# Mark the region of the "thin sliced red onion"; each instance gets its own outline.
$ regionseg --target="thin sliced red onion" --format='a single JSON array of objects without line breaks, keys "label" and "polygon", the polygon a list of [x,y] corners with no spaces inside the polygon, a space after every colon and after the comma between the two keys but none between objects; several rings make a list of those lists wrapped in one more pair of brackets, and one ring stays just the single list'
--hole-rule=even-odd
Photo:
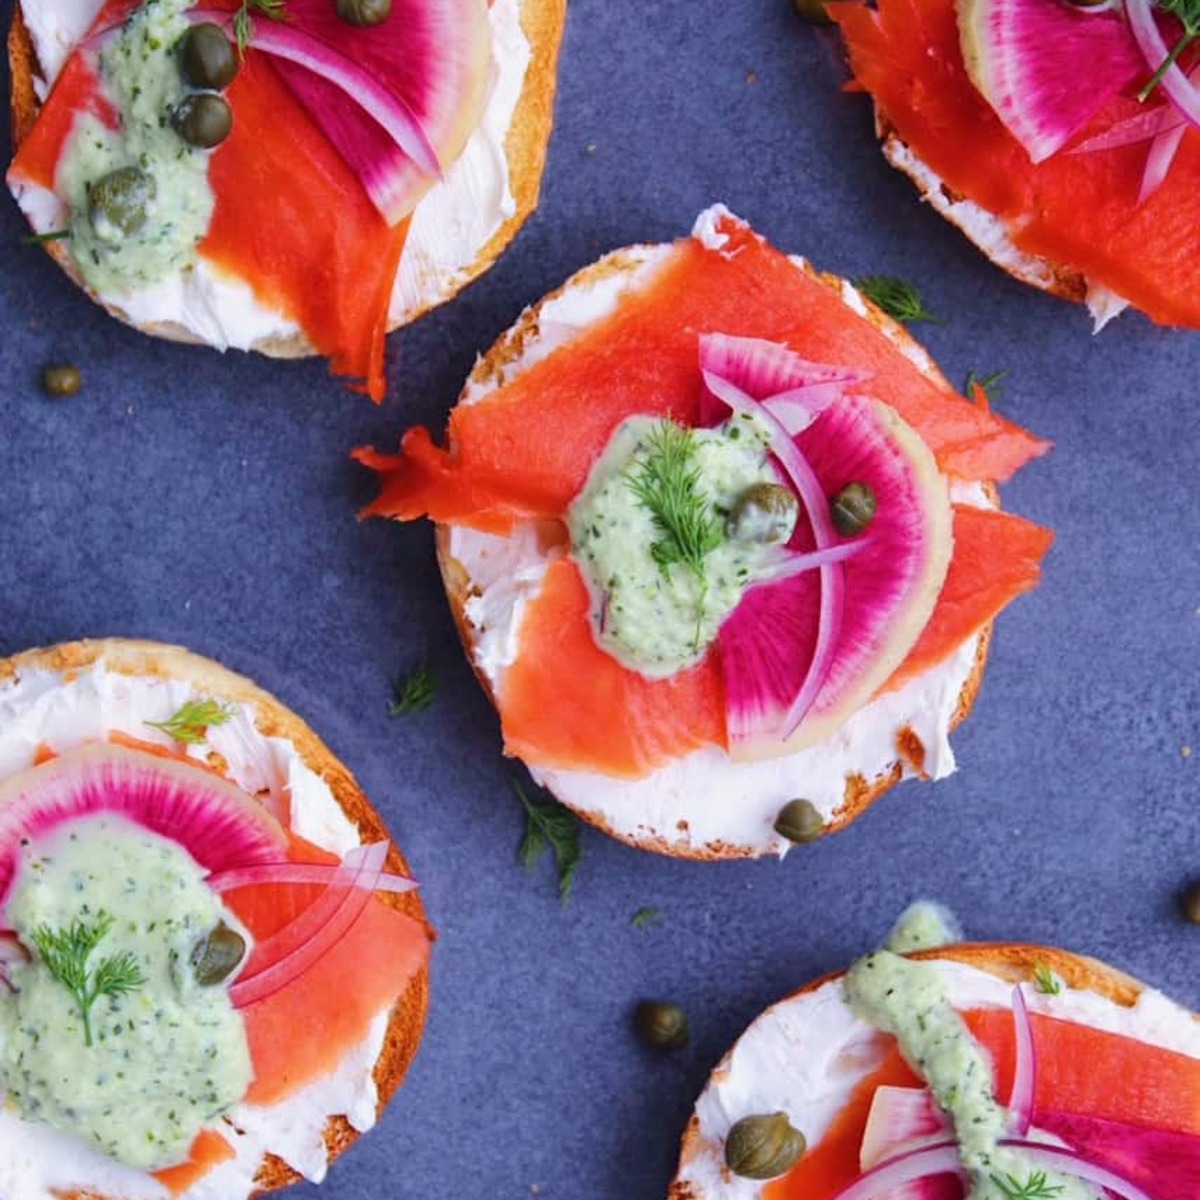
[{"label": "thin sliced red onion", "polygon": [[1072,1150],[1034,1141],[1015,1139],[1004,1139],[999,1144],[1002,1148],[1020,1151],[1034,1165],[1068,1174],[1115,1193],[1127,1200],[1156,1200],[1151,1195],[1116,1173],[1084,1157]]},{"label": "thin sliced red onion", "polygon": [[1163,183],[1175,158],[1187,127],[1182,121],[1173,128],[1163,131],[1156,135],[1151,145],[1144,168],[1137,202],[1140,207]]},{"label": "thin sliced red onion", "polygon": [[851,1184],[836,1195],[832,1200],[876,1200],[892,1190],[930,1176],[945,1174],[965,1175],[958,1153],[957,1143],[953,1141],[940,1141],[920,1148],[908,1150],[884,1161],[862,1174]]},{"label": "thin sliced red onion", "polygon": [[[215,893],[222,894],[242,887],[282,884],[318,884],[331,885],[345,882],[343,864],[325,864],[282,862],[254,865],[229,870],[208,877],[205,882]],[[380,875],[374,890],[401,894],[419,887],[416,881],[401,875],[386,872]]]},{"label": "thin sliced red onion", "polygon": [[[1157,72],[1171,55],[1155,20],[1152,0],[1124,0],[1125,9],[1133,35],[1152,73]],[[1172,63],[1163,74],[1160,85],[1163,91],[1189,123],[1200,129],[1200,90],[1176,63]]]},{"label": "thin sliced red onion", "polygon": [[252,974],[243,975],[230,989],[230,998],[235,1007],[243,1008],[267,998],[292,982],[309,969],[349,931],[370,901],[386,860],[388,843],[381,842],[349,851],[339,869],[341,876],[322,897],[300,916],[255,948],[254,956],[271,959],[273,953],[278,956]]},{"label": "thin sliced red onion", "polygon": [[766,398],[761,402],[766,410],[779,420],[789,435],[793,436],[803,431],[825,410],[844,396],[850,383],[839,380],[813,384],[789,390]]},{"label": "thin sliced red onion", "polygon": [[1,931],[0,936],[0,964],[5,965],[28,960],[29,956],[27,952],[20,942],[15,931]]},{"label": "thin sliced red onion", "polygon": [[[701,337],[702,378],[712,393],[734,411],[757,418],[767,430],[769,448],[795,486],[812,526],[818,552],[838,543],[828,502],[814,471],[779,420],[738,387],[705,369],[705,340]],[[781,740],[788,739],[800,724],[825,682],[840,632],[845,582],[841,563],[831,562],[819,567],[821,592],[816,643],[806,676],[783,721]]]},{"label": "thin sliced red onion", "polygon": [[1013,1085],[1008,1107],[1014,1131],[1020,1138],[1027,1134],[1031,1124],[1036,1081],[1036,1053],[1031,1022],[1028,1009],[1021,987],[1017,985],[1013,990],[1013,1011],[1015,1038],[1015,1063]]},{"label": "thin sliced red onion", "polygon": [[844,562],[859,553],[871,541],[869,535],[822,550],[805,553],[793,553],[782,556],[754,577],[754,583],[774,583],[821,567],[827,564]]},{"label": "thin sliced red onion", "polygon": [[1065,153],[1072,154],[1087,154],[1114,149],[1150,140],[1162,133],[1186,124],[1186,120],[1170,104],[1157,107],[1149,111],[1139,113],[1116,123],[1103,132],[1085,140]]}]

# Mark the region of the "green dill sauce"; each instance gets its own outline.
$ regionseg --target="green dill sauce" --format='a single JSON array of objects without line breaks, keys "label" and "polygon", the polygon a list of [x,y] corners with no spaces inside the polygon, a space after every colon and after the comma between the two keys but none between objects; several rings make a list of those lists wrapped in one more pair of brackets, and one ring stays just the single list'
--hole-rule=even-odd
[{"label": "green dill sauce", "polygon": [[931,901],[921,900],[913,903],[902,913],[893,928],[885,944],[885,948],[897,954],[935,948],[961,940],[961,933],[953,914],[943,906]]},{"label": "green dill sauce", "polygon": [[[71,208],[69,248],[85,282],[98,292],[108,294],[130,291],[156,282],[193,264],[196,247],[209,228],[215,200],[208,182],[208,154],[187,145],[171,125],[172,112],[185,93],[174,47],[189,25],[184,15],[191,6],[190,0],[148,0],[128,19],[119,35],[98,56],[102,90],[119,114],[121,127],[112,130],[90,113],[79,114],[56,172],[55,189]],[[89,189],[104,176],[124,167],[138,167],[153,178],[157,192],[144,225],[133,235],[102,237],[93,226],[89,213]]]},{"label": "green dill sauce", "polygon": [[725,524],[738,498],[754,484],[780,482],[768,456],[766,435],[751,418],[739,416],[716,428],[691,430],[699,491],[709,506],[721,537],[703,559],[703,579],[682,562],[660,567],[651,550],[662,534],[650,509],[640,500],[631,482],[652,453],[653,435],[664,423],[652,417],[631,417],[618,427],[568,513],[572,552],[581,569],[591,597],[591,623],[599,644],[622,663],[649,677],[666,677],[700,660],[720,628],[764,566],[781,555],[778,547],[726,537]]},{"label": "green dill sauce", "polygon": [[245,1027],[224,986],[200,987],[189,962],[193,946],[221,921],[235,921],[203,880],[204,872],[180,846],[121,818],[107,815],[81,818],[26,847],[5,917],[28,949],[39,926],[58,930],[108,914],[113,924],[85,961],[90,970],[107,957],[129,953],[145,982],[122,996],[99,995],[90,1011],[92,1045],[87,1047],[80,1007],[70,991],[33,952],[29,963],[12,968],[13,991],[0,994],[0,1085],[24,1117],[72,1133],[116,1160],[147,1171],[184,1161],[197,1133],[243,1098],[253,1076]]},{"label": "green dill sauce", "polygon": [[[998,1146],[998,1141],[1008,1135],[1009,1113],[996,1099],[994,1076],[990,1060],[950,1003],[935,964],[908,960],[885,948],[855,962],[845,978],[845,997],[856,1017],[896,1037],[904,1056],[925,1080],[940,1107],[952,1121],[962,1162],[972,1181],[967,1200],[1006,1200],[1009,1193],[998,1181],[1027,1180],[1036,1171],[1020,1152]],[[1097,1200],[1097,1193],[1077,1177],[1046,1171],[1046,1182],[1056,1200]]]}]

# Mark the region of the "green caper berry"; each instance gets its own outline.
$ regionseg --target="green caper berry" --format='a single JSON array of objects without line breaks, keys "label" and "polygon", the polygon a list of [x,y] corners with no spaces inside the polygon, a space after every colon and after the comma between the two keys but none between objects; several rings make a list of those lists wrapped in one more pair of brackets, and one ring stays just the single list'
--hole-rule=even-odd
[{"label": "green caper berry", "polygon": [[873,522],[877,509],[877,501],[873,489],[867,484],[860,482],[852,482],[842,489],[833,500],[831,511],[833,523],[838,533],[847,537],[854,536],[863,532]]},{"label": "green caper berry", "polygon": [[1181,894],[1180,901],[1181,910],[1185,918],[1191,923],[1200,925],[1200,879],[1189,884]]},{"label": "green caper berry", "polygon": [[777,1112],[772,1114],[754,1115],[743,1118],[734,1124],[727,1135],[725,1146],[725,1163],[733,1173],[746,1178],[761,1180],[773,1179],[788,1172],[806,1150],[806,1139],[801,1132],[792,1127],[785,1113]]},{"label": "green caper berry", "polygon": [[213,986],[225,980],[235,969],[245,956],[246,944],[241,935],[221,922],[193,947],[190,960],[195,972],[196,981],[202,986]]},{"label": "green caper berry", "polygon": [[774,831],[788,841],[799,844],[812,842],[821,837],[825,828],[823,818],[813,803],[806,799],[794,799],[786,804],[780,811],[774,824]]},{"label": "green caper berry", "polygon": [[228,87],[238,73],[239,65],[237,55],[223,29],[215,23],[205,22],[193,26],[181,37],[178,47],[180,73],[185,83],[194,88],[220,90]]},{"label": "green caper berry", "polygon": [[358,26],[368,26],[380,24],[390,15],[392,8],[392,0],[336,0],[336,10],[339,17],[347,23]]},{"label": "green caper berry", "polygon": [[690,1037],[690,1031],[686,1014],[679,1006],[669,1002],[647,1000],[638,1004],[634,1014],[634,1026],[641,1040],[650,1048],[663,1051],[673,1051],[681,1049],[687,1045]]},{"label": "green caper berry", "polygon": [[[802,19],[812,24],[828,26],[833,23],[825,7],[824,0],[792,0],[795,11]],[[1103,0],[1094,0],[1094,2],[1103,2]]]},{"label": "green caper berry", "polygon": [[172,118],[173,124],[180,137],[191,146],[201,149],[212,149],[225,140],[232,130],[233,121],[232,110],[224,98],[213,92],[199,92],[187,96],[175,107]]},{"label": "green caper berry", "polygon": [[48,366],[43,372],[42,385],[45,392],[53,397],[66,397],[74,395],[80,390],[82,379],[80,369],[72,363]]},{"label": "green caper berry", "polygon": [[153,175],[137,167],[129,166],[115,170],[92,184],[88,189],[89,219],[95,232],[102,240],[115,243],[140,231],[146,223],[157,195],[157,185]]},{"label": "green caper berry", "polygon": [[756,483],[741,494],[735,503],[727,523],[727,534],[735,540],[763,544],[777,544],[786,542],[792,535],[798,518],[799,508],[796,496],[785,486],[769,483]]}]

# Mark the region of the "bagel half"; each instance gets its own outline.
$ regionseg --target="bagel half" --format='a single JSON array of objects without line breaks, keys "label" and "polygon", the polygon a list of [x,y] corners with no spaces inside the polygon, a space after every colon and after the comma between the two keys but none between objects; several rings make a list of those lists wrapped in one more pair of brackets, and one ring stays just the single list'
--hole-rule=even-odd
[{"label": "bagel half", "polygon": [[[1082,1014],[1111,1006],[1104,1028],[1113,1028],[1140,1040],[1197,1057],[1200,1051],[1196,1017],[1129,975],[1098,960],[1060,949],[1019,943],[953,944],[907,956],[922,961],[940,960],[961,965],[1010,984],[1034,982],[1036,972],[1049,971],[1066,985],[1059,995],[1046,995],[1031,987],[1025,990],[1027,1002],[1037,1011],[1083,1022]],[[808,1022],[817,1020],[817,993],[835,987],[837,1003],[844,1008],[839,984],[845,972],[836,972],[813,981],[762,1013],[716,1066],[683,1135],[679,1171],[669,1190],[669,1200],[719,1200],[760,1196],[765,1185],[730,1175],[724,1164],[724,1138],[732,1124],[755,1109],[747,1095],[755,1082],[747,1077],[747,1064],[766,1061],[760,1052],[769,1037],[773,1047],[797,1046],[806,1036],[818,1041],[822,1033]],[[1134,1010],[1144,998],[1155,1010],[1122,1018],[1117,1010]],[[853,1087],[853,1081],[835,1081],[839,1095]],[[786,1048],[778,1059],[779,1072],[787,1074]],[[809,1093],[803,1080],[794,1079],[795,1093]],[[822,1086],[820,1076],[807,1081],[809,1090]],[[864,1058],[859,1075],[866,1075],[871,1063]],[[869,1035],[869,1027],[861,1022],[863,1035]],[[1071,993],[1090,993],[1074,1000]],[[777,1088],[771,1101],[780,1099]]]},{"label": "bagel half", "polygon": [[[521,30],[529,46],[530,60],[503,145],[515,208],[475,251],[472,260],[454,269],[438,271],[431,292],[397,313],[395,296],[388,322],[389,331],[402,327],[452,298],[493,264],[536,208],[552,124],[558,59],[566,13],[566,0],[519,0]],[[15,4],[7,41],[11,80],[11,122],[14,153],[31,131],[40,109],[35,82],[44,75],[19,3]],[[81,280],[64,245],[50,240],[43,247],[78,285],[113,316],[149,335],[194,345],[203,340],[185,326],[172,321],[138,322],[116,304],[101,298]],[[301,330],[287,335],[273,335],[255,340],[249,348],[275,358],[297,358],[317,353]],[[438,185],[418,204],[418,210],[437,205],[444,185]]]},{"label": "bagel half", "polygon": [[[246,705],[254,712],[254,727],[263,738],[281,739],[290,744],[303,764],[324,782],[343,814],[357,829],[361,844],[389,840],[387,871],[410,874],[405,858],[391,841],[383,821],[361,789],[353,775],[304,720],[250,680],[181,647],[140,640],[107,638],[72,642],[25,651],[0,661],[0,720],[12,714],[4,707],[14,687],[29,673],[51,672],[67,683],[94,669],[139,680],[178,681],[198,695],[228,705]],[[409,979],[393,1007],[372,1073],[377,1094],[376,1116],[381,1114],[405,1077],[421,1040],[429,1002],[428,965],[424,965]],[[277,1190],[302,1180],[303,1176],[281,1157],[269,1153],[261,1159],[253,1180],[255,1193]],[[361,1136],[344,1114],[330,1114],[324,1134],[328,1162],[333,1162]],[[433,934],[417,891],[380,894],[383,901],[415,920],[432,940]],[[222,773],[228,768],[220,755],[210,749],[206,762]],[[90,1188],[75,1194],[100,1199]]]}]

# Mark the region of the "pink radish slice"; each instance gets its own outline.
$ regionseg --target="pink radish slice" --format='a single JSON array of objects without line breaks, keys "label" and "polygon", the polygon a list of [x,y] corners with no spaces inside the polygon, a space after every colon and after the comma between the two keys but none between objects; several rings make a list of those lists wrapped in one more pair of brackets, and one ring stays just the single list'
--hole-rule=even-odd
[{"label": "pink radish slice", "polygon": [[1015,1043],[1015,1056],[1014,1077],[1008,1106],[1013,1130],[1017,1136],[1024,1137],[1030,1128],[1036,1085],[1036,1052],[1031,1021],[1021,986],[1017,985],[1013,990],[1013,1008]]},{"label": "pink radish slice", "polygon": [[[1036,164],[1056,153],[1111,100],[1144,72],[1144,61],[1126,23],[1117,12],[1092,11],[1055,0],[959,0],[956,6],[964,61],[971,81]],[[1088,62],[1087,72],[1064,71],[1063,63]]]},{"label": "pink radish slice", "polygon": [[321,897],[296,919],[255,947],[243,973],[230,989],[230,998],[235,1007],[244,1008],[269,997],[301,976],[351,929],[371,901],[387,857],[387,842],[351,849],[338,869],[338,877]]},{"label": "pink radish slice", "polygon": [[845,394],[848,385],[840,381],[809,385],[765,398],[762,402],[764,409],[777,419],[788,434],[793,436],[809,426],[816,417]]},{"label": "pink radish slice", "polygon": [[[210,877],[205,881],[212,890],[222,895],[239,888],[275,884],[298,884],[331,885],[338,882],[345,883],[344,864],[325,864],[292,862],[287,862],[237,868]],[[415,880],[400,875],[384,872],[375,884],[375,891],[402,893],[414,890],[419,886]]]},{"label": "pink radish slice", "polygon": [[0,900],[6,898],[20,864],[22,839],[32,840],[44,836],[65,822],[106,812],[118,815],[179,843],[203,867],[214,873],[250,864],[276,862],[286,856],[287,838],[282,828],[256,801],[217,775],[192,763],[100,742],[71,751],[0,783]]},{"label": "pink radish slice", "polygon": [[[1170,51],[1158,26],[1151,0],[1123,0],[1130,28],[1144,59],[1143,67],[1148,67],[1152,75],[1169,59]],[[1167,97],[1190,124],[1200,129],[1200,90],[1175,62],[1163,74],[1160,86]]]}]

